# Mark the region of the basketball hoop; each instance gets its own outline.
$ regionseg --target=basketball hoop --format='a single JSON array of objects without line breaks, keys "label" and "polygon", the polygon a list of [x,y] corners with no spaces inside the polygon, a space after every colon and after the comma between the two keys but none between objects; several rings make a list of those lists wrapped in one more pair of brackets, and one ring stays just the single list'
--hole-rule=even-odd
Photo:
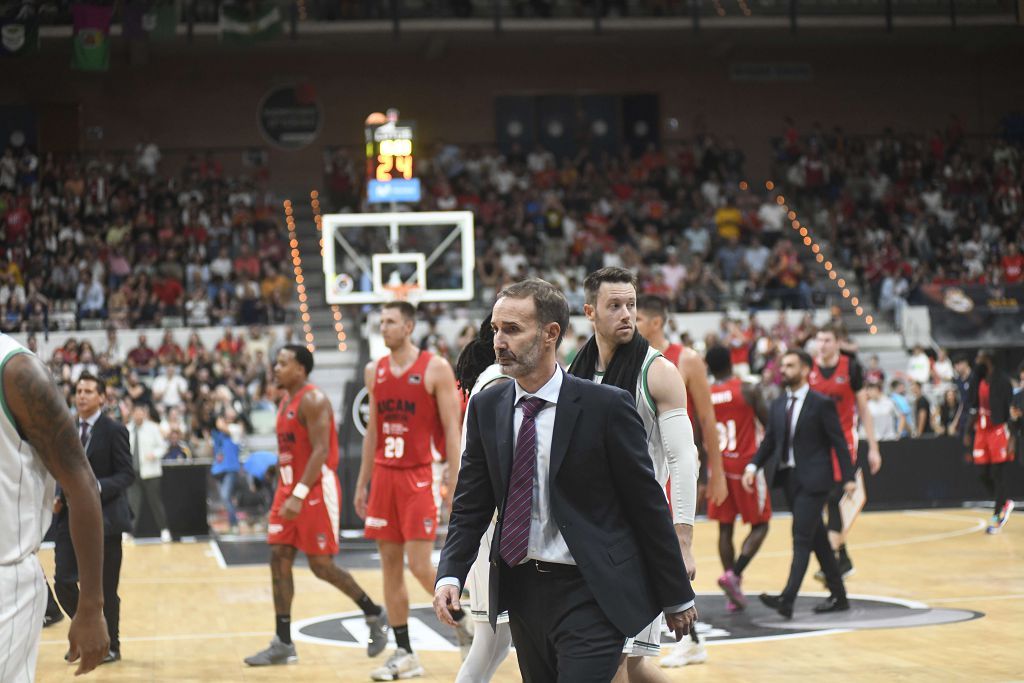
[{"label": "basketball hoop", "polygon": [[386,284],[382,286],[383,291],[387,293],[390,301],[407,301],[417,306],[422,290],[419,285],[410,283],[400,283],[398,284]]}]

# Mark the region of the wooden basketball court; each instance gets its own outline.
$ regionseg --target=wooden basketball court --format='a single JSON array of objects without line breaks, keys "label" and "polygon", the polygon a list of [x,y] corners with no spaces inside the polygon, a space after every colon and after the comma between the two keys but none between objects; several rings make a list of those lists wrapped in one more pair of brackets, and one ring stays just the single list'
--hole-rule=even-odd
[{"label": "wooden basketball court", "polygon": [[[818,680],[953,680],[992,681],[1022,678],[1024,668],[1024,515],[1011,520],[998,536],[984,534],[988,511],[952,509],[865,514],[854,529],[849,548],[858,572],[847,583],[851,596],[922,604],[938,611],[963,610],[984,615],[956,623],[907,627],[897,618],[886,628],[857,626],[851,630],[740,642],[708,638],[709,662],[666,672],[673,681],[788,681],[804,676]],[[122,585],[122,662],[97,669],[86,681],[276,681],[287,678],[309,681],[369,681],[368,672],[382,664],[388,653],[369,661],[361,648],[297,642],[300,661],[296,666],[248,669],[241,660],[265,646],[272,634],[273,611],[268,567],[224,567],[213,545],[202,543],[125,546]],[[762,551],[746,572],[744,589],[755,604],[758,592],[780,590],[789,564],[789,519],[779,517],[775,521]],[[356,609],[350,601],[303,568],[297,569],[293,622]],[[710,595],[697,602],[718,610],[723,599],[714,581],[721,572],[716,553],[717,529],[710,522],[697,523],[698,591]],[[68,620],[42,632],[37,681],[71,681],[73,668],[63,662]],[[459,666],[458,652],[418,651],[429,681],[453,681]],[[376,601],[382,599],[379,571],[360,568],[353,573]],[[504,663],[495,681],[520,681],[514,657]],[[427,604],[430,598],[408,577],[413,603]],[[52,573],[53,551],[42,551],[43,567]],[[822,590],[809,574],[803,590]]]}]

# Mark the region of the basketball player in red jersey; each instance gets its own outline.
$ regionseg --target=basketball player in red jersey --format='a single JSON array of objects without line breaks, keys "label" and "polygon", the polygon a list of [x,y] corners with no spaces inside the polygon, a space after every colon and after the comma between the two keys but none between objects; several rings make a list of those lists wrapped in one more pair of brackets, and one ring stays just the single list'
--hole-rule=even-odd
[{"label": "basketball player in red jersey", "polygon": [[655,295],[645,295],[638,298],[636,327],[643,337],[666,358],[675,365],[683,378],[688,400],[688,414],[693,426],[694,434],[699,436],[697,445],[703,461],[710,469],[707,496],[709,501],[720,505],[727,497],[727,487],[718,440],[717,429],[704,362],[696,352],[680,344],[670,344],[663,331],[668,314],[665,299]]},{"label": "basketball player in red jersey", "polygon": [[[863,424],[868,442],[868,464],[871,474],[878,473],[882,463],[872,417],[867,405],[867,393],[864,384],[864,372],[855,356],[840,352],[840,336],[837,329],[831,325],[826,325],[819,330],[816,336],[818,350],[813,367],[808,379],[811,389],[831,397],[836,405],[842,427],[855,467],[857,463],[857,418]],[[833,468],[836,485],[828,502],[828,536],[833,549],[836,553],[840,570],[844,578],[850,577],[854,569],[845,547],[846,537],[839,509],[839,502],[843,494],[839,465],[833,452]],[[856,482],[859,489],[864,491],[863,475],[858,472]],[[824,573],[820,572],[814,576],[824,581]]]},{"label": "basketball player in red jersey", "polygon": [[983,350],[977,353],[975,367],[970,379],[967,406],[970,416],[973,420],[973,441],[968,430],[964,444],[972,449],[972,462],[982,468],[982,481],[993,495],[995,502],[994,514],[986,531],[990,534],[997,534],[1007,522],[1014,508],[1014,503],[1007,493],[1010,463],[1015,459],[1016,450],[1010,447],[1008,425],[1013,389],[1009,377],[997,367],[991,351]]},{"label": "basketball player in red jersey", "polygon": [[[764,426],[767,419],[767,407],[758,387],[733,376],[732,353],[727,347],[716,346],[707,351],[705,360],[714,380],[710,390],[717,424],[717,430],[729,491],[726,501],[720,505],[709,503],[708,517],[719,522],[719,554],[725,572],[718,580],[718,584],[727,595],[727,611],[735,611],[747,605],[741,586],[743,571],[760,548],[767,534],[771,511],[770,498],[763,475],[758,476],[753,492],[743,488],[741,481],[744,470],[756,452],[758,444],[756,434],[755,419]],[[743,542],[739,558],[735,558],[733,542],[733,528],[737,514],[742,516],[743,521],[751,525],[751,531]]]},{"label": "basketball player in red jersey", "polygon": [[386,618],[381,607],[372,601],[348,572],[335,565],[332,558],[337,553],[341,494],[336,472],[338,465],[338,442],[333,414],[329,400],[318,388],[307,382],[313,367],[313,356],[305,346],[287,345],[279,351],[274,368],[276,383],[288,393],[279,406],[276,427],[279,451],[277,488],[268,521],[268,543],[271,547],[271,571],[276,620],[276,634],[268,648],[244,660],[251,667],[294,663],[298,660],[290,631],[290,615],[294,591],[292,568],[297,551],[304,552],[314,575],[336,587],[357,603],[364,613],[369,630],[368,656],[374,657],[386,647]]},{"label": "basketball player in red jersey", "polygon": [[[405,559],[415,577],[428,594],[433,594],[436,573],[430,557],[436,535],[438,509],[432,491],[433,479],[431,441],[439,422],[443,429],[447,461],[445,507],[450,508],[460,462],[460,405],[453,371],[448,361],[416,347],[411,340],[415,322],[415,308],[405,300],[386,303],[381,310],[380,332],[390,354],[367,365],[364,377],[370,404],[369,419],[355,495],[355,510],[365,521],[365,537],[377,541],[381,556],[385,601],[397,645],[396,652],[382,668],[372,673],[374,680],[393,680],[422,676],[424,672],[409,641],[408,626],[409,599],[404,579]],[[469,644],[466,632],[460,632],[460,643]]]}]

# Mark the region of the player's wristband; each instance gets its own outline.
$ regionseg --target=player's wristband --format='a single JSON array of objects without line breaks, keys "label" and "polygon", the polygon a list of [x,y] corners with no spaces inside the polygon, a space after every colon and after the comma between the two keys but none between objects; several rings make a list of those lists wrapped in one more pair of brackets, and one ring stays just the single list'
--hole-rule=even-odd
[{"label": "player's wristband", "polygon": [[748,463],[745,467],[745,472],[750,472],[748,473],[756,474],[758,468],[755,464],[751,463]]},{"label": "player's wristband", "polygon": [[309,492],[309,487],[303,483],[299,482],[301,483],[296,484],[291,493],[291,496],[295,497],[300,500],[304,500],[307,496]]}]

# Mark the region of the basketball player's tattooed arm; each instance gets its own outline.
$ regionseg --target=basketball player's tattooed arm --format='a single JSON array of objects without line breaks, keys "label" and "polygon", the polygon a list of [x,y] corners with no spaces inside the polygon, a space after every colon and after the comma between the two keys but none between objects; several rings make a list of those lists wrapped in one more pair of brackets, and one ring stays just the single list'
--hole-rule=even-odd
[{"label": "basketball player's tattooed arm", "polygon": [[355,489],[354,504],[355,510],[360,519],[365,519],[368,499],[368,486],[372,476],[377,440],[377,423],[378,419],[376,405],[374,397],[374,382],[377,361],[369,361],[364,370],[364,383],[368,393],[369,413],[367,425],[362,447],[362,459]]},{"label": "basketball player's tattooed arm", "polygon": [[766,427],[768,423],[768,408],[759,385],[745,382],[740,385],[744,400],[752,407],[758,420],[763,427]]},{"label": "basketball player's tattooed arm", "polygon": [[688,408],[695,416],[700,428],[702,444],[707,456],[710,472],[708,483],[708,498],[717,504],[723,503],[727,495],[727,487],[718,440],[718,431],[710,396],[710,388],[707,378],[707,370],[701,357],[691,349],[684,349],[678,364],[685,383],[685,390],[688,396]]},{"label": "basketball player's tattooed arm", "polygon": [[72,662],[81,658],[76,674],[86,673],[96,667],[108,653],[109,643],[103,612],[102,572],[103,524],[98,484],[86,457],[73,420],[48,371],[39,359],[29,354],[19,354],[10,359],[4,368],[2,379],[5,399],[19,433],[32,447],[33,451],[59,483],[67,499],[70,530],[79,569],[80,597],[77,611],[68,634]]},{"label": "basketball player's tattooed arm", "polygon": [[[319,390],[311,390],[305,394],[300,402],[298,413],[299,420],[306,428],[310,442],[311,452],[305,469],[301,476],[300,482],[310,489],[320,479],[322,468],[326,463],[330,449],[330,430],[333,414],[330,403],[326,396]],[[285,520],[295,519],[301,511],[304,502],[293,495],[288,497],[282,505],[280,513]]]},{"label": "basketball player's tattooed arm", "polygon": [[461,407],[453,370],[447,361],[436,356],[431,359],[426,372],[427,388],[434,394],[439,417],[444,431],[446,456],[446,490],[444,498],[444,508],[450,511],[454,495],[461,457]]},{"label": "basketball player's tattooed arm", "polygon": [[699,465],[692,427],[686,411],[686,389],[682,378],[669,361],[659,358],[652,364],[648,373],[648,388],[656,406],[663,450],[666,457],[672,484],[672,510],[674,526],[687,571],[692,581],[696,574],[696,561],[692,550],[693,538],[693,526],[696,504],[696,484]]}]

